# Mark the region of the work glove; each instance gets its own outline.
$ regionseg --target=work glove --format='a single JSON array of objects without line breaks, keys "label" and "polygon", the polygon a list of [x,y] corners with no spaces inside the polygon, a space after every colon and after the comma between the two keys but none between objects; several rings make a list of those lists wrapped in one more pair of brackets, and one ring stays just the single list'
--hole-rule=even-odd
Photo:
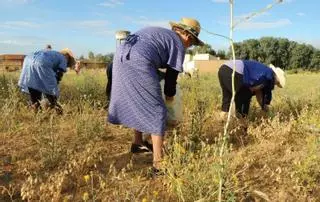
[{"label": "work glove", "polygon": [[165,102],[168,113],[167,112],[167,117],[169,121],[174,120],[175,118],[174,102],[174,100],[169,100],[171,101],[166,100],[166,102]]}]

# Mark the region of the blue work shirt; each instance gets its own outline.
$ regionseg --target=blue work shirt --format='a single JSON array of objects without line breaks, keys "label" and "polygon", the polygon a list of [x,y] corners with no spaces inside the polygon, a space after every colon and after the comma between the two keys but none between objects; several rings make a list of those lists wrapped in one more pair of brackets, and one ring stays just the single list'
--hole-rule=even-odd
[{"label": "blue work shirt", "polygon": [[259,62],[251,60],[243,60],[244,65],[243,74],[243,84],[249,87],[252,87],[260,85],[263,85],[262,89],[263,97],[263,105],[269,105],[272,99],[272,91],[274,88],[275,81],[274,78],[274,74],[273,70],[269,67]]},{"label": "blue work shirt", "polygon": [[23,64],[23,66],[18,84],[23,92],[29,93],[28,88],[32,88],[46,94],[57,96],[59,96],[59,89],[57,80],[56,76],[58,71],[62,72],[66,72],[67,68],[67,61],[63,54],[56,51],[48,50],[41,50],[30,54],[25,57]]}]

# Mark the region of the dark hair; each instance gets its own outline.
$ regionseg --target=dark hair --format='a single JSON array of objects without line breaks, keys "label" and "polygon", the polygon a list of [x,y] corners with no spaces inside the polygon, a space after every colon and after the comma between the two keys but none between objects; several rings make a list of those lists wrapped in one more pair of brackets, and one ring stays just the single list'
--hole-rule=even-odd
[{"label": "dark hair", "polygon": [[187,30],[180,27],[173,26],[172,29],[173,31],[177,32],[177,31],[183,34],[188,33],[192,38],[192,44],[196,44],[195,43],[197,39],[189,32]]}]

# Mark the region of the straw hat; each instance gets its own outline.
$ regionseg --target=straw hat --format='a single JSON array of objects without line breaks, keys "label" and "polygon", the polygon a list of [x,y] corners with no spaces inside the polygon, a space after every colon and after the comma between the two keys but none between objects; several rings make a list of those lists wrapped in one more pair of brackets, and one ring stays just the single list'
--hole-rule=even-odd
[{"label": "straw hat", "polygon": [[201,27],[199,22],[195,19],[189,18],[183,18],[182,17],[181,22],[169,22],[169,23],[173,29],[175,27],[180,28],[188,32],[193,36],[195,40],[194,45],[204,45],[204,44],[198,37],[198,36],[200,32]]},{"label": "straw hat", "polygon": [[268,66],[272,69],[276,76],[276,80],[278,81],[277,86],[278,84],[278,87],[282,88],[284,87],[286,82],[285,73],[281,68],[277,67],[276,67],[272,64],[271,64]]},{"label": "straw hat", "polygon": [[70,67],[74,66],[76,62],[75,59],[75,58],[72,52],[69,48],[65,48],[61,50],[60,53],[64,55],[68,55],[69,56],[68,67]]}]

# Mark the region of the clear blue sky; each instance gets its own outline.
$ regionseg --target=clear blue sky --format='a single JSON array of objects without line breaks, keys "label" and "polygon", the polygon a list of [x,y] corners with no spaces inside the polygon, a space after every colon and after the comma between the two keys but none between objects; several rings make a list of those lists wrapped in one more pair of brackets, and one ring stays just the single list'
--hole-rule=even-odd
[{"label": "clear blue sky", "polygon": [[[66,47],[71,48],[78,57],[82,54],[87,55],[88,51],[105,54],[115,51],[115,41],[114,34],[116,30],[129,30],[133,32],[145,26],[161,26],[169,28],[168,21],[178,21],[183,17],[192,17],[199,20],[202,27],[209,31],[229,36],[229,7],[228,0],[120,0],[0,0],[0,54],[11,53],[26,53],[44,48],[46,44],[50,44],[57,50]],[[320,0],[284,0],[284,2],[277,5],[266,13],[258,16],[238,26],[234,33],[235,42],[251,38],[258,38],[265,36],[283,37],[300,42],[311,44],[320,49],[320,27],[319,16]],[[235,19],[240,19],[271,4],[275,0],[234,0]],[[199,37],[216,49],[227,49],[228,41],[202,31]]]}]

